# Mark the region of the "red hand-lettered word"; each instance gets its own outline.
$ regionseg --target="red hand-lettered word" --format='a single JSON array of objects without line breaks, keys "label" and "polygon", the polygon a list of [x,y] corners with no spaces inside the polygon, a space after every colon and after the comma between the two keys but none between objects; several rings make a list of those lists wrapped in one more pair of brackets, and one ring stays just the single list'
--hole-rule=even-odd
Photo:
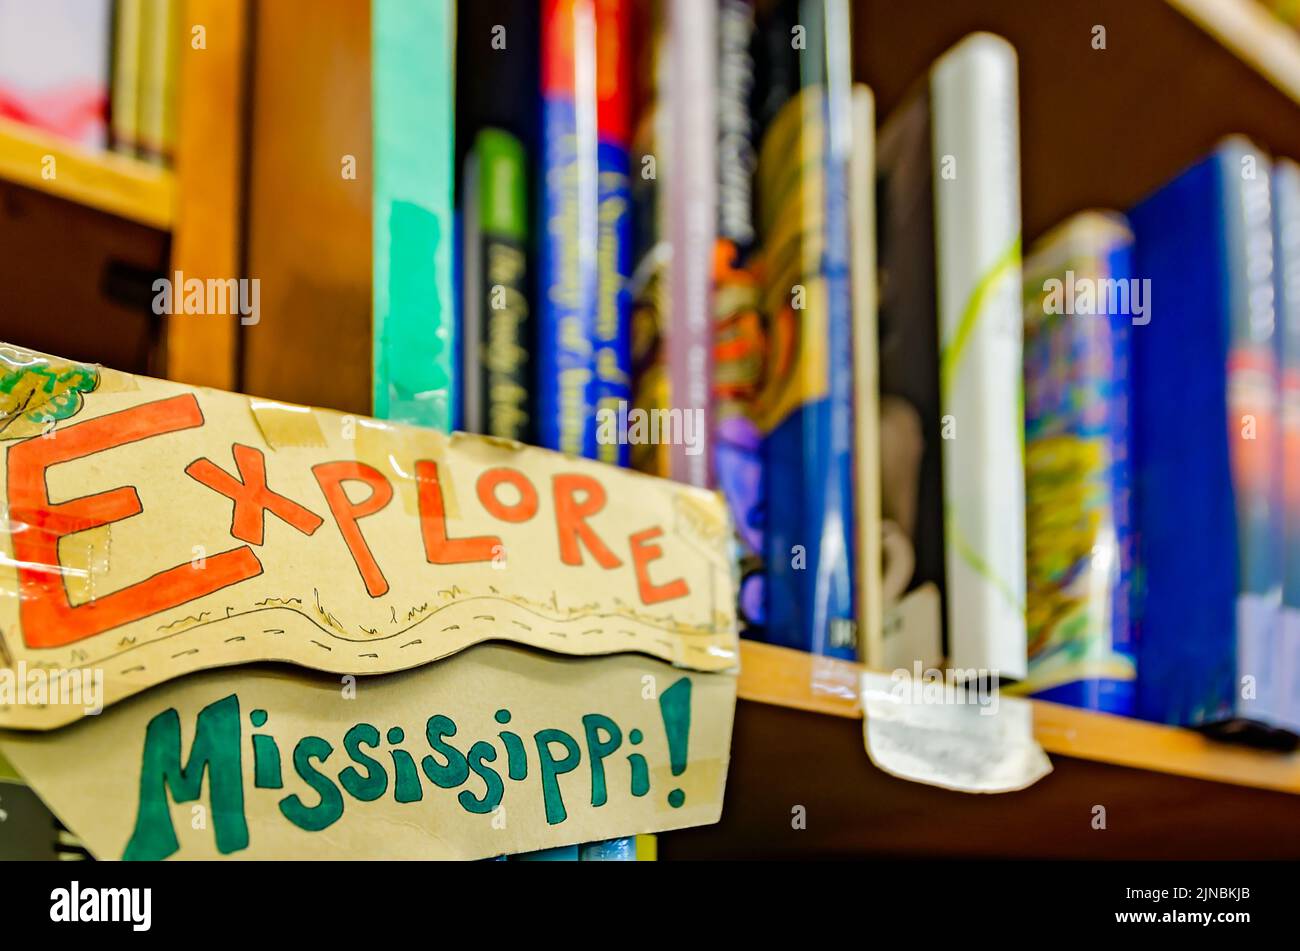
[{"label": "red hand-lettered word", "polygon": [[238,480],[204,457],[193,462],[184,470],[190,477],[232,500],[234,504],[231,532],[232,536],[255,545],[262,545],[264,536],[264,513],[268,511],[309,537],[323,524],[323,519],[300,504],[268,488],[266,481],[265,458],[259,449],[235,443],[233,453],[239,474]]},{"label": "red hand-lettered word", "polygon": [[[357,524],[360,519],[380,511],[392,500],[393,488],[383,474],[367,464],[354,461],[339,461],[315,465],[312,470],[324,494],[329,507],[371,597],[380,597],[389,590],[389,586]],[[371,490],[369,498],[355,504],[350,501],[342,485],[345,481],[357,481],[367,484]]]},{"label": "red hand-lettered word", "polygon": [[75,608],[69,600],[57,551],[62,537],[136,516],[144,511],[135,488],[127,486],[60,503],[49,500],[45,473],[53,466],[152,437],[201,426],[204,421],[195,396],[188,394],[137,406],[60,429],[54,439],[32,438],[11,448],[8,455],[8,500],[11,519],[22,527],[12,535],[20,589],[20,614],[25,643],[32,648],[57,648],[177,606],[260,574],[263,567],[247,545],[209,558],[202,570],[187,562]]},{"label": "red hand-lettered word", "polygon": [[[580,474],[560,474],[553,477],[554,502],[561,560],[566,565],[579,566],[583,562],[578,540],[584,542],[602,568],[607,570],[619,567],[621,562],[586,523],[586,519],[602,510],[606,501],[606,494],[602,485],[594,478]],[[575,499],[578,492],[586,493],[581,504]]]},{"label": "red hand-lettered word", "polygon": [[[76,607],[70,602],[58,553],[61,538],[142,514],[143,508],[135,487],[125,486],[57,504],[50,499],[45,478],[50,467],[146,439],[203,426],[203,416],[194,394],[187,394],[141,405],[59,429],[56,439],[31,438],[12,447],[8,454],[8,499],[20,591],[20,614],[25,642],[32,648],[61,647],[200,598],[262,574],[263,566],[249,545],[264,545],[267,512],[310,537],[325,521],[305,505],[269,488],[263,450],[242,444],[231,446],[237,477],[204,456],[183,470],[194,480],[233,502],[230,535],[248,544],[208,558],[205,565],[182,564]],[[336,461],[317,464],[311,469],[369,595],[378,599],[390,587],[360,527],[361,520],[382,511],[392,500],[394,488],[381,471],[359,461]],[[553,477],[553,499],[560,560],[566,566],[583,566],[583,547],[605,571],[623,565],[589,522],[606,507],[606,488],[594,477],[580,473],[560,473]],[[415,460],[420,533],[427,562],[438,565],[488,562],[505,550],[501,538],[493,534],[448,538],[446,499],[439,465],[432,460]],[[519,524],[535,518],[539,508],[538,489],[525,473],[503,465],[483,471],[476,480],[476,495],[486,513],[503,523]],[[640,600],[647,606],[688,596],[691,590],[684,577],[657,584],[650,579],[650,565],[663,558],[662,527],[650,526],[627,537]],[[369,490],[368,497],[353,503],[344,486],[348,482],[362,482]],[[519,495],[515,502],[502,501],[497,492],[504,484]]]},{"label": "red hand-lettered word", "polygon": [[446,529],[446,520],[443,497],[436,462],[421,460],[416,462],[415,471],[418,488],[418,499],[421,530],[427,561],[433,564],[452,564],[491,561],[496,550],[503,550],[500,538],[488,535],[458,539],[448,539]]},{"label": "red hand-lettered word", "polygon": [[[489,514],[503,522],[520,523],[530,520],[536,514],[538,507],[538,495],[535,488],[525,475],[517,470],[506,467],[496,467],[483,472],[478,479],[476,488],[480,502]],[[496,487],[504,483],[514,486],[520,496],[519,501],[513,505],[505,505],[496,497]]]},{"label": "red hand-lettered word", "polygon": [[644,604],[649,605],[688,596],[690,590],[685,580],[680,578],[661,585],[654,585],[649,578],[648,567],[649,563],[662,557],[662,549],[659,545],[649,544],[649,540],[663,536],[663,528],[655,526],[629,536],[629,544],[638,585],[639,596]]}]

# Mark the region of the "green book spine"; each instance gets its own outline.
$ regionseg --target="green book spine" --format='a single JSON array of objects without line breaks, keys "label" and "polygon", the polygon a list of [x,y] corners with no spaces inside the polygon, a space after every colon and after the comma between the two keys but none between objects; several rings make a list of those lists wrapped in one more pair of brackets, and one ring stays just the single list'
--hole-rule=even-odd
[{"label": "green book spine", "polygon": [[526,192],[528,170],[525,149],[516,137],[498,128],[481,129],[465,162],[461,207],[462,259],[463,428],[467,431],[531,443],[532,368],[530,364],[530,310],[528,296],[528,214]]},{"label": "green book spine", "polygon": [[455,26],[453,4],[448,0],[372,0],[372,76],[374,163],[373,270],[373,412],[378,417],[450,431],[456,414],[456,320],[452,293],[454,97],[453,75]]}]

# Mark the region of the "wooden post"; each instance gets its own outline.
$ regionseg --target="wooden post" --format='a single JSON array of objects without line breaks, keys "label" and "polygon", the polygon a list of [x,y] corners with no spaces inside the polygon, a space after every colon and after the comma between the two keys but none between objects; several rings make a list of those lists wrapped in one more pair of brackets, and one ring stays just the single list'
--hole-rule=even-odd
[{"label": "wooden post", "polygon": [[[178,123],[176,150],[176,204],[172,251],[172,269],[192,278],[243,278],[243,198],[245,141],[246,61],[249,49],[248,0],[183,0],[182,33],[174,39],[183,44],[179,58]],[[167,317],[164,338],[166,376],[172,380],[224,389],[239,388],[237,336],[241,326],[237,315]]]}]

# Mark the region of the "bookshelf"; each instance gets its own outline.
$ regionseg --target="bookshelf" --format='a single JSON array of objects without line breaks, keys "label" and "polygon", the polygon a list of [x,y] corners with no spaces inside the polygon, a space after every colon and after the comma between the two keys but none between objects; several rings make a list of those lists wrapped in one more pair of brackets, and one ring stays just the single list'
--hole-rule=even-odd
[{"label": "bookshelf", "polygon": [[[739,693],[726,799],[720,824],[661,836],[660,853],[664,859],[848,856],[1083,859],[1298,858],[1297,840],[1277,833],[1300,822],[1300,754],[1267,753],[1211,742],[1193,732],[1034,701],[1035,733],[1051,757],[1055,771],[1027,790],[994,796],[957,793],[896,779],[873,767],[865,753],[860,709],[847,688],[863,668],[766,645],[742,642]],[[792,809],[804,807],[807,827],[792,829]],[[1095,807],[1104,806],[1106,829],[1094,829]],[[815,681],[831,687],[816,691]]]},{"label": "bookshelf", "polygon": [[174,177],[170,171],[130,158],[107,152],[94,152],[71,145],[58,138],[12,120],[0,118],[0,177],[10,182],[160,230],[168,230],[172,225],[176,190]]},{"label": "bookshelf", "polygon": [[1300,35],[1279,21],[1254,0],[1166,0],[1172,7],[1197,24],[1225,47],[1300,105]]},{"label": "bookshelf", "polygon": [[[1036,740],[1051,754],[1184,777],[1300,794],[1300,754],[1275,754],[1210,740],[1193,731],[1041,701],[1032,701]],[[815,713],[826,716],[861,720],[862,710],[854,688],[864,669],[861,665],[754,642],[742,641],[738,694],[741,700]]]},{"label": "bookshelf", "polygon": [[[194,383],[357,412],[366,411],[370,393],[369,0],[322,4],[303,0],[185,0],[185,21],[206,26],[207,48],[182,56],[177,166],[173,172],[111,154],[88,153],[0,119],[0,211],[10,202],[21,211],[14,250],[0,257],[0,337],[67,356]],[[1196,733],[1044,703],[1034,703],[1036,732],[1057,770],[1030,790],[1002,796],[965,796],[895,780],[871,766],[863,748],[860,710],[851,696],[861,667],[745,642],[727,806],[721,825],[663,836],[663,857],[836,854],[1098,857],[1299,857],[1277,830],[1300,824],[1300,758],[1213,743]],[[1030,240],[1081,207],[1127,207],[1232,131],[1243,131],[1272,151],[1300,158],[1300,37],[1249,0],[1096,0],[1027,4],[1022,0],[856,0],[856,75],[876,90],[879,117],[887,115],[933,58],[973,29],[1001,33],[1020,50],[1025,236]],[[263,281],[262,321],[250,329],[229,318],[156,320],[138,298],[126,303],[104,291],[121,265],[136,273],[258,277]],[[790,808],[808,806],[809,829],[790,830]],[[1108,831],[1092,830],[1089,809],[1107,805]],[[356,157],[357,178],[339,176],[343,155]],[[1089,46],[1096,24],[1107,29],[1106,51]],[[56,157],[55,179],[39,174],[46,154]],[[813,690],[815,681],[848,685],[843,693]]]},{"label": "bookshelf", "polygon": [[[157,321],[147,308],[148,277],[178,270],[195,277],[232,276],[242,272],[243,166],[249,9],[246,0],[183,0],[184,54],[179,58],[178,133],[174,170],[108,151],[89,151],[17,122],[0,118],[0,190],[15,193],[24,240],[34,251],[21,265],[0,262],[0,277],[18,288],[12,322],[0,322],[0,334],[53,353],[231,390],[238,385],[234,320]],[[73,315],[71,325],[34,328],[18,311],[30,313],[62,310]],[[203,47],[188,45],[190,23],[204,26]],[[119,276],[123,268],[131,275],[124,290]],[[33,199],[31,192],[54,200]]]}]

